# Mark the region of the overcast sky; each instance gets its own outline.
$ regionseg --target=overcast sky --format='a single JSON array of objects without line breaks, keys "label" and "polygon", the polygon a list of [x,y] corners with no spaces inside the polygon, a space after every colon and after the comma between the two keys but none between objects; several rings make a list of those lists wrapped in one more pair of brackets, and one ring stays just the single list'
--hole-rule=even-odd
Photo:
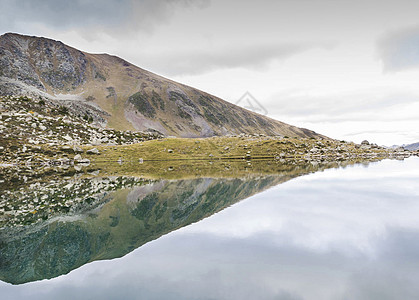
[{"label": "overcast sky", "polygon": [[114,54],[153,72],[206,91],[234,103],[248,90],[266,109],[270,117],[296,125],[309,128],[331,137],[359,142],[365,139],[385,145],[419,142],[419,17],[419,2],[412,0],[262,0],[258,1],[186,0],[75,0],[0,0],[0,33],[11,32],[50,37],[87,52]]}]

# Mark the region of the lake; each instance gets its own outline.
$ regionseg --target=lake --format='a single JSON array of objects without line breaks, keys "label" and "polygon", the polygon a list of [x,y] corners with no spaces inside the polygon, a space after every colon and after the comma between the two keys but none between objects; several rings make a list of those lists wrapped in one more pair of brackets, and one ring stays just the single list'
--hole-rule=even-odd
[{"label": "lake", "polygon": [[[90,178],[55,184],[60,186],[59,192],[75,199],[83,198],[79,194],[95,190],[86,200],[91,207],[60,214],[54,217],[2,231],[0,245],[0,299],[248,299],[296,300],[301,299],[418,299],[419,292],[419,158],[413,157],[403,160],[385,160],[377,162],[341,166],[337,168],[313,164],[299,165],[276,174],[256,174],[234,178],[200,178],[141,180],[123,177],[108,179]],[[37,193],[36,185],[26,194]],[[57,192],[50,188],[49,197]]]}]

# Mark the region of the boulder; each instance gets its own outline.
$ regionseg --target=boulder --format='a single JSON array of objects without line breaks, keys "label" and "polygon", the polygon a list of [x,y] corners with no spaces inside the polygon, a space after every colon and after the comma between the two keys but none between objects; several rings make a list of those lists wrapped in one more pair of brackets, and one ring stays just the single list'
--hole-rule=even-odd
[{"label": "boulder", "polygon": [[83,149],[82,149],[79,147],[75,146],[73,149],[74,152],[77,153],[84,153]]},{"label": "boulder", "polygon": [[74,150],[69,146],[62,146],[61,149],[61,151],[68,153],[74,153]]},{"label": "boulder", "polygon": [[82,160],[82,156],[79,154],[78,154],[74,157],[74,161],[81,161]]},{"label": "boulder", "polygon": [[94,149],[90,149],[85,152],[88,154],[96,154],[96,155],[100,154],[99,150],[96,148],[92,148]]}]

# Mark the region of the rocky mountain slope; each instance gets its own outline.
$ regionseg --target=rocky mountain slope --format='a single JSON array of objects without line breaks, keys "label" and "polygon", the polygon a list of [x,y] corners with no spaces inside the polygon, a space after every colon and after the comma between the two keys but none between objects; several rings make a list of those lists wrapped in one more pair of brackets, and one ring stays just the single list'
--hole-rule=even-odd
[{"label": "rocky mountain slope", "polygon": [[246,110],[206,93],[159,76],[135,66],[120,58],[106,54],[89,54],[70,47],[61,42],[43,38],[26,36],[10,33],[0,36],[0,95],[13,96],[29,96],[35,98],[47,99],[67,108],[70,114],[84,116],[100,124],[119,130],[153,130],[168,136],[189,137],[201,137],[244,133],[253,134],[279,135],[297,137],[321,137],[315,132],[286,124]]},{"label": "rocky mountain slope", "polygon": [[[34,164],[45,163],[45,155],[50,156],[49,163],[62,163],[68,153],[84,153],[79,146],[84,145],[102,145],[111,146],[132,144],[162,137],[156,133],[146,132],[120,131],[108,128],[103,128],[94,123],[91,116],[71,115],[67,107],[47,99],[43,100],[34,99],[24,96],[19,97],[5,96],[0,96],[0,168],[2,163],[27,164]],[[61,153],[48,151],[39,145],[55,145]]]}]

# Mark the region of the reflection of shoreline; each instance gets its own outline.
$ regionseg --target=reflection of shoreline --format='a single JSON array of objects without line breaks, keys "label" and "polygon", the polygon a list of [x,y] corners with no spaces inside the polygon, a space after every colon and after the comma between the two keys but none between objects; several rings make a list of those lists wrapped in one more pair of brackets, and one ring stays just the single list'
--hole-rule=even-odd
[{"label": "reflection of shoreline", "polygon": [[68,179],[62,178],[58,180],[32,182],[24,187],[16,190],[6,190],[1,197],[2,208],[4,211],[0,220],[0,232],[7,232],[8,228],[12,227],[29,225],[33,223],[46,221],[51,222],[51,220],[61,216],[73,216],[97,209],[109,200],[109,194],[119,189],[132,187],[138,185],[142,185],[152,182],[145,179],[121,176],[115,177],[106,177],[76,178]]},{"label": "reflection of shoreline", "polygon": [[[16,284],[53,277],[66,273],[88,262],[103,259],[109,259],[123,256],[140,246],[167,233],[207,217],[239,201],[293,178],[331,168],[344,167],[356,163],[347,161],[329,163],[297,161],[293,160],[279,160],[277,161],[241,162],[229,165],[229,170],[221,161],[199,165],[173,165],[170,172],[167,166],[154,164],[144,169],[154,171],[153,176],[165,176],[169,178],[157,182],[134,177],[118,176],[99,178],[87,173],[78,174],[70,179],[65,177],[51,184],[57,189],[55,195],[71,196],[70,191],[75,191],[72,197],[81,198],[77,191],[86,191],[87,205],[79,210],[59,212],[49,220],[22,227],[6,227],[1,230],[0,261],[4,262],[0,268],[0,279]],[[122,164],[125,174],[138,174],[138,165]],[[39,182],[29,184],[38,190],[43,190],[51,182],[41,178]],[[170,177],[175,175],[196,177],[192,179],[175,179]],[[211,178],[210,173],[214,177],[219,173],[227,178]],[[26,195],[24,191],[18,189],[16,193]],[[64,201],[74,201],[68,198]],[[100,175],[106,172],[101,170]],[[89,192],[96,196],[92,197]]]},{"label": "reflection of shoreline", "polygon": [[136,161],[110,162],[97,162],[87,166],[72,166],[68,165],[62,166],[10,166],[6,168],[0,168],[0,191],[5,190],[12,190],[31,183],[32,182],[43,182],[65,178],[89,178],[99,176],[132,176],[153,179],[181,179],[206,177],[221,178],[230,177],[235,178],[248,176],[248,174],[276,174],[284,170],[281,168],[291,165],[302,165],[310,163],[314,165],[328,165],[328,167],[336,167],[365,162],[378,161],[386,158],[357,158],[341,160],[311,159],[312,160],[298,159],[271,158],[265,159],[233,159],[169,160],[143,161],[141,164]]},{"label": "reflection of shoreline", "polygon": [[59,276],[94,260],[110,259],[123,256],[142,245],[172,231],[205,218],[237,202],[294,177],[293,175],[281,175],[239,179],[216,179],[206,178],[187,180],[168,180],[130,188],[118,190],[109,194],[110,199],[98,209],[84,213],[81,217],[70,220],[39,223],[30,226],[7,229],[7,234],[3,232],[0,256],[2,263],[0,270],[0,278],[4,281],[16,284]]},{"label": "reflection of shoreline", "polygon": [[46,168],[39,170],[31,169],[20,169],[11,173],[9,178],[3,173],[2,192],[0,196],[0,209],[3,213],[0,218],[0,226],[6,226],[27,225],[40,220],[45,220],[60,214],[75,214],[89,210],[103,202],[102,198],[109,192],[138,185],[143,185],[155,180],[171,180],[205,178],[248,178],[258,176],[278,175],[297,176],[330,168],[344,167],[358,163],[367,164],[374,160],[359,160],[326,162],[278,159],[274,160],[231,161],[198,161],[193,164],[176,161],[169,162],[134,164],[125,163],[117,167],[106,164],[99,164],[91,169],[85,169],[78,171],[74,169]]},{"label": "reflection of shoreline", "polygon": [[222,161],[218,160],[210,161],[197,161],[193,164],[180,161],[158,162],[145,162],[141,164],[131,163],[117,164],[117,166],[110,164],[98,164],[91,168],[85,168],[81,170],[70,168],[14,169],[7,169],[8,173],[0,174],[4,179],[0,186],[0,209],[3,213],[0,218],[0,226],[26,225],[41,219],[48,219],[57,214],[79,213],[85,210],[89,210],[101,202],[102,193],[130,187],[134,185],[142,185],[153,180],[168,179],[172,180],[204,178],[248,178],[254,176],[281,175],[299,176],[303,173],[309,173],[329,168],[343,167],[360,162],[368,163],[372,160],[363,160],[324,162],[312,161],[279,159],[275,160]]}]

